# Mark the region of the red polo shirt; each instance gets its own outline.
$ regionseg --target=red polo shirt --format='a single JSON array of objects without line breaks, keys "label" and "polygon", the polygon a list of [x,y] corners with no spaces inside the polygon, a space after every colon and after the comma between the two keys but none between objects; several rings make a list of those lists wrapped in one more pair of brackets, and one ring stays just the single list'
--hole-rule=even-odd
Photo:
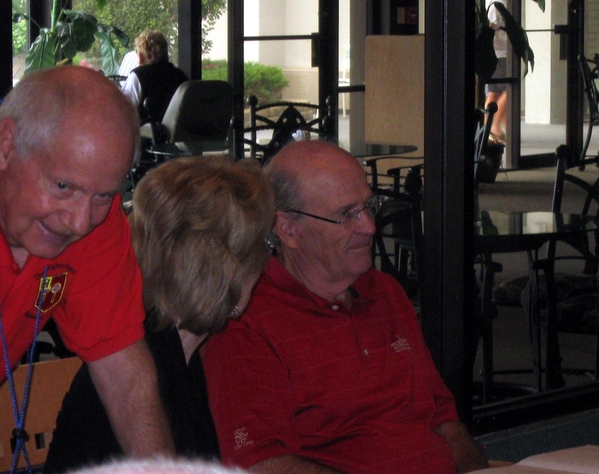
[{"label": "red polo shirt", "polygon": [[[21,270],[16,264],[4,236],[0,232],[0,312],[9,351],[10,364],[13,368],[32,342],[44,267],[48,266],[45,295],[41,307],[41,328],[51,317],[55,320],[65,344],[85,361],[93,361],[114,353],[141,339],[144,334],[143,326],[144,314],[141,289],[141,275],[131,245],[129,226],[120,205],[120,196],[116,196],[106,220],[87,236],[71,245],[54,260],[41,259],[30,255]],[[0,384],[6,377],[4,364],[0,364]]]},{"label": "red polo shirt", "polygon": [[211,337],[207,344],[204,361],[210,400],[224,462],[246,468],[269,458],[286,454],[304,457],[344,472],[377,473],[389,472],[438,473],[456,472],[450,445],[433,430],[443,422],[457,420],[453,397],[441,380],[424,342],[415,312],[405,293],[393,278],[374,269],[361,276],[352,287],[354,293],[351,310],[316,296],[294,278],[273,258],[256,288],[250,304],[240,321],[232,321],[223,334]]}]

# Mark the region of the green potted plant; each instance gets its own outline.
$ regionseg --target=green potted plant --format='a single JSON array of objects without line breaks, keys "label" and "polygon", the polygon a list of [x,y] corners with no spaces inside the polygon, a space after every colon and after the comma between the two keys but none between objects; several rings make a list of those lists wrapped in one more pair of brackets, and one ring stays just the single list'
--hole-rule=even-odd
[{"label": "green potted plant", "polygon": [[[488,12],[491,7],[495,7],[503,19],[506,25],[499,28],[505,31],[512,46],[514,54],[524,62],[523,77],[528,73],[529,63],[532,71],[534,68],[534,54],[529,44],[527,35],[525,31],[508,10],[502,2],[493,2],[486,8],[475,1],[476,15],[475,69],[480,82],[485,82],[491,78],[497,66],[498,60],[494,49],[493,42],[495,34],[495,30],[490,23]],[[533,0],[539,7],[543,11],[545,11],[545,0]]]},{"label": "green potted plant", "polygon": [[[95,41],[99,41],[103,60],[102,69],[106,75],[113,75],[117,74],[119,66],[115,44],[115,40],[127,47],[129,40],[128,36],[118,28],[100,23],[95,16],[83,12],[65,9],[62,0],[53,0],[52,7],[51,24],[50,28],[40,28],[40,34],[31,45],[26,55],[25,74],[31,71],[55,66],[72,60],[78,52],[86,52],[91,48]],[[23,13],[14,13],[13,22],[17,23],[24,19],[33,21],[29,16]],[[98,8],[103,8],[107,0],[97,0]]]}]

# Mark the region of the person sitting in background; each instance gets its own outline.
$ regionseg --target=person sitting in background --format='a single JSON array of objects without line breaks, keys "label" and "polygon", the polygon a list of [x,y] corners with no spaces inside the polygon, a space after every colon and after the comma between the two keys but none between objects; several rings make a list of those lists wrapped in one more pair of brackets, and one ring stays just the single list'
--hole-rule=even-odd
[{"label": "person sitting in background", "polygon": [[[211,333],[222,331],[230,318],[239,318],[249,300],[252,289],[269,257],[266,241],[274,216],[272,189],[258,166],[248,160],[234,163],[226,158],[212,156],[208,159],[194,157],[169,161],[146,175],[135,190],[130,218],[133,246],[142,270],[147,333],[146,338],[157,367],[160,393],[174,438],[176,452],[184,457],[218,459],[218,446],[209,410],[199,349]],[[92,385],[87,368],[83,365],[64,399],[48,454],[44,473],[55,473],[122,455],[122,451],[113,433],[105,412]]]},{"label": "person sitting in background", "polygon": [[118,75],[125,77],[128,77],[133,69],[139,66],[139,59],[137,51],[133,50],[126,53],[122,60],[119,68]]},{"label": "person sitting in background", "polygon": [[[134,40],[139,62],[139,66],[133,69],[122,86],[121,91],[137,106],[142,124],[150,121],[161,122],[171,99],[178,87],[184,82],[190,80],[184,72],[169,62],[168,45],[166,38],[161,31],[146,29]],[[149,99],[148,103],[144,104],[145,100]]]},{"label": "person sitting in background", "polygon": [[287,144],[265,168],[275,191],[276,214],[273,237],[275,252],[261,278],[243,318],[230,324],[224,333],[210,338],[203,353],[210,405],[217,430],[223,462],[261,473],[317,472],[372,473],[437,473],[464,472],[487,467],[485,456],[458,419],[453,398],[436,369],[427,348],[413,306],[395,278],[372,268],[372,240],[375,230],[374,215],[380,209],[381,197],[373,195],[359,160],[334,144],[316,141],[300,141]]}]

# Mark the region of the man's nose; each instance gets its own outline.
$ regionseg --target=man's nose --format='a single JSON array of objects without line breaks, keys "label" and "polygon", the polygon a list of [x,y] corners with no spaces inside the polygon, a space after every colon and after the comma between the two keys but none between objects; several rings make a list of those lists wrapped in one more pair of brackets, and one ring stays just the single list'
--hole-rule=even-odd
[{"label": "man's nose", "polygon": [[63,212],[61,218],[63,224],[71,234],[80,237],[87,235],[93,229],[93,211],[90,200],[85,199],[81,199],[73,202]]},{"label": "man's nose", "polygon": [[365,233],[370,235],[374,235],[376,231],[375,216],[371,213],[366,211],[362,211],[360,215],[360,219],[358,221],[357,227],[361,233]]}]

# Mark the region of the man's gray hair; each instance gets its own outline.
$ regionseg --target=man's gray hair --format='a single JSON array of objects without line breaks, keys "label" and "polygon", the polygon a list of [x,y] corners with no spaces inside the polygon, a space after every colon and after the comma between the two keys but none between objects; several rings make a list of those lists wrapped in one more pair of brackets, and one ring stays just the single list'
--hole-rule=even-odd
[{"label": "man's gray hair", "polygon": [[[275,211],[286,211],[291,209],[302,210],[304,204],[301,195],[301,183],[296,173],[276,167],[276,160],[274,159],[264,168],[267,176],[274,190],[275,198]],[[281,243],[274,229],[270,232],[269,240],[273,245],[276,251],[280,251]],[[293,214],[295,219],[300,216]]]},{"label": "man's gray hair", "polygon": [[67,90],[57,87],[51,100],[44,100],[46,94],[44,90],[47,86],[43,72],[39,71],[30,74],[20,81],[6,97],[0,108],[0,121],[9,118],[14,122],[16,131],[15,144],[17,152],[21,158],[25,158],[32,154],[45,148],[60,130],[68,108],[70,104],[70,97]]},{"label": "man's gray hair", "polygon": [[[0,120],[11,119],[15,125],[15,148],[20,158],[24,159],[49,147],[54,137],[60,133],[69,133],[61,129],[70,109],[81,104],[84,98],[85,89],[81,88],[74,91],[72,77],[62,80],[51,77],[53,69],[46,69],[30,73],[20,80],[10,93],[6,97],[0,108]],[[123,114],[129,113],[132,133],[135,139],[135,154],[132,161],[137,161],[140,154],[139,123],[136,109],[131,105],[131,110],[122,110]],[[125,106],[130,105],[127,101],[122,101]],[[90,99],[90,107],[95,106]]]}]

